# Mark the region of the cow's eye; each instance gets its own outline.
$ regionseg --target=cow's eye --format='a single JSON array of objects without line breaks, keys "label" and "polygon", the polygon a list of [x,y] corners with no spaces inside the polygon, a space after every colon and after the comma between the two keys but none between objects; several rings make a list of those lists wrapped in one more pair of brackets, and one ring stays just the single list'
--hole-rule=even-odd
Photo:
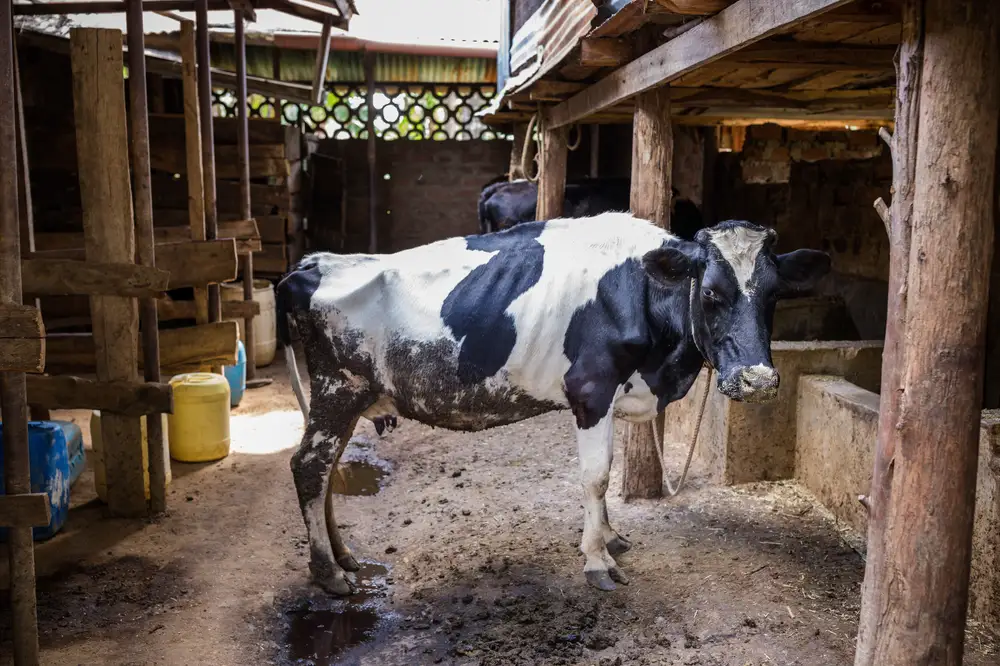
[{"label": "cow's eye", "polygon": [[712,290],[708,288],[702,288],[702,294],[703,298],[707,301],[711,301],[713,302],[718,300],[716,293]]}]

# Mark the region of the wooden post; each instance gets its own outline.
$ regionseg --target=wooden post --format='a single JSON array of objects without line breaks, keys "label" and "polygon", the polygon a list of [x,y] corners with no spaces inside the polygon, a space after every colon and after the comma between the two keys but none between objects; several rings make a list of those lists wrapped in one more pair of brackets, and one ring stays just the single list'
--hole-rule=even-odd
[{"label": "wooden post", "polygon": [[366,124],[367,138],[367,162],[369,181],[369,253],[374,254],[378,251],[378,227],[377,174],[377,161],[375,127],[374,120],[376,112],[374,105],[375,79],[375,53],[365,49],[364,56],[364,65],[366,85],[366,96],[367,118]]},{"label": "wooden post", "polygon": [[527,123],[515,123],[512,128],[513,134],[513,138],[509,168],[508,173],[508,180],[512,181],[525,178],[524,172],[522,168],[522,155],[524,144],[526,140],[527,127]]},{"label": "wooden post", "polygon": [[[192,240],[206,241],[205,201],[199,102],[195,26],[194,22],[185,20],[180,23],[180,52],[182,63],[183,109],[184,110],[189,219]],[[195,315],[196,323],[203,324],[209,322],[208,290],[202,287],[194,289]]]},{"label": "wooden post", "polygon": [[[155,246],[150,166],[150,150],[142,0],[127,0],[127,34],[129,58],[131,157],[135,203],[135,228],[138,263],[144,266],[155,267]],[[167,469],[170,464],[168,451],[164,445],[162,422],[157,414],[147,420],[148,469],[150,488],[150,510],[154,513],[166,512]],[[147,382],[160,382],[158,317],[156,299],[144,296],[139,302],[142,338],[143,375]]]},{"label": "wooden post", "polygon": [[568,149],[568,129],[564,127],[552,129],[546,127],[544,119],[540,128],[541,143],[539,157],[539,166],[538,189],[536,217],[540,220],[547,220],[562,217],[564,210]]},{"label": "wooden post", "polygon": [[[77,149],[86,256],[88,260],[113,263],[133,263],[135,256],[135,241],[129,171],[127,129],[122,71],[122,36],[119,30],[74,28],[71,32],[71,57]],[[114,515],[139,516],[146,513],[140,422],[138,418],[107,413],[102,415],[102,429],[108,484],[108,507]],[[138,323],[135,306],[131,298],[114,296],[92,296],[90,300],[96,353],[97,379],[137,381],[137,357]]]},{"label": "wooden post", "polygon": [[599,174],[600,144],[600,125],[595,123],[590,125],[590,155],[589,178],[597,178]]},{"label": "wooden post", "polygon": [[330,40],[332,28],[332,17],[327,17],[324,21],[317,48],[314,76],[313,77],[311,96],[314,104],[319,105],[323,105],[323,99],[324,87],[329,60],[330,44]]},{"label": "wooden post", "polygon": [[[13,44],[14,60],[14,85],[16,97],[15,117],[16,127],[18,182],[18,191],[20,226],[20,248],[23,256],[35,250],[34,224],[30,180],[23,101],[16,44],[15,39]],[[33,306],[40,307],[36,299]]]},{"label": "wooden post", "polygon": [[[212,92],[210,50],[208,16],[208,0],[196,0],[196,31],[198,74],[198,96],[200,112],[203,165],[205,231],[207,240],[217,239],[218,218],[217,211],[216,176],[214,149],[214,134],[212,110]],[[221,321],[221,309],[220,288],[218,284],[209,284],[208,289],[208,317],[210,322]]]},{"label": "wooden post", "polygon": [[[240,206],[242,219],[252,219],[249,159],[248,113],[246,79],[246,48],[244,14],[242,10],[234,10],[237,81],[236,105],[238,122],[237,127],[238,156],[240,180]],[[243,339],[246,356],[246,378],[248,383],[256,378],[255,338],[252,315],[243,320]],[[254,267],[252,252],[247,252],[240,256],[244,301],[253,302]],[[329,51],[329,19],[324,24],[327,47]]]},{"label": "wooden post", "polygon": [[[21,304],[22,290],[20,270],[20,222],[18,212],[18,169],[16,129],[16,100],[19,94],[16,86],[11,1],[3,0],[0,4],[0,305]],[[39,663],[38,633],[36,607],[34,547],[31,526],[9,527],[8,540],[10,591],[12,617],[13,658],[15,666],[33,666]],[[0,409],[3,415],[4,433],[5,483],[7,495],[25,495],[31,493],[28,432],[28,410],[24,372],[0,373]]]},{"label": "wooden post", "polygon": [[[890,214],[894,241],[909,221],[910,248],[904,286],[905,320],[889,322],[883,371],[883,397],[871,501],[872,519],[855,665],[862,666],[961,665],[963,656],[978,456],[988,278],[993,251],[993,191],[1000,81],[982,72],[995,72],[1000,64],[1000,7],[988,0],[928,0],[906,3],[898,89],[897,118],[905,121],[893,139],[896,193]],[[913,62],[923,34],[923,57],[919,64]],[[913,163],[911,182],[902,174]],[[905,249],[892,245],[891,255]],[[919,99],[916,109],[909,94]],[[919,9],[923,5],[922,31]],[[912,213],[905,208],[912,199]]]},{"label": "wooden post", "polygon": [[[673,137],[670,110],[670,89],[665,86],[640,94],[637,98],[634,115],[630,207],[635,216],[649,220],[666,229],[670,229],[673,157]],[[652,428],[656,427],[662,432],[664,415],[660,412],[654,423],[630,424],[624,448],[623,497],[625,501],[642,498],[657,498],[662,496],[663,471],[660,467]]]}]

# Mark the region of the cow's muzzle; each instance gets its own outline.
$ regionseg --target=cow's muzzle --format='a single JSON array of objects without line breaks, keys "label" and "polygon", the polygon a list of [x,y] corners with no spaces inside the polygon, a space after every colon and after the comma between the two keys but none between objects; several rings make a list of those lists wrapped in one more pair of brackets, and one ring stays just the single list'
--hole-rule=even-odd
[{"label": "cow's muzzle", "polygon": [[750,403],[764,403],[772,401],[777,395],[779,384],[779,374],[774,368],[766,365],[758,364],[759,365],[738,367],[724,376],[720,375],[719,384],[719,390],[732,400]]}]

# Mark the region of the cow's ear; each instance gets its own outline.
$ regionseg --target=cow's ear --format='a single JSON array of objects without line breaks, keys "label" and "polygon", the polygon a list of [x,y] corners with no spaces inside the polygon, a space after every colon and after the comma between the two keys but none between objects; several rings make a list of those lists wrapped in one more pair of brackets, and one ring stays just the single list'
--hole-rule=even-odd
[{"label": "cow's ear", "polygon": [[696,277],[702,249],[696,243],[686,242],[681,242],[650,251],[643,256],[643,267],[650,278],[665,286],[673,286],[690,277]]},{"label": "cow's ear", "polygon": [[788,253],[775,256],[779,276],[785,290],[792,292],[800,292],[807,291],[813,288],[821,278],[825,276],[831,270],[831,258],[827,253],[815,250],[805,249],[801,249]]}]

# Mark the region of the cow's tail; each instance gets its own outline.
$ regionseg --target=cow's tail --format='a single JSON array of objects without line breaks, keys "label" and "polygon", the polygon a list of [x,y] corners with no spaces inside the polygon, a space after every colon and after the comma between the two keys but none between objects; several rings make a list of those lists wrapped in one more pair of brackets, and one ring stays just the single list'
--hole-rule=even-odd
[{"label": "cow's tail", "polygon": [[294,312],[289,310],[289,306],[294,306],[293,299],[289,297],[287,281],[291,274],[283,279],[276,290],[276,324],[278,340],[282,345],[291,384],[304,419],[308,422],[309,414],[309,406],[303,390],[294,349],[293,332],[296,326]]}]

